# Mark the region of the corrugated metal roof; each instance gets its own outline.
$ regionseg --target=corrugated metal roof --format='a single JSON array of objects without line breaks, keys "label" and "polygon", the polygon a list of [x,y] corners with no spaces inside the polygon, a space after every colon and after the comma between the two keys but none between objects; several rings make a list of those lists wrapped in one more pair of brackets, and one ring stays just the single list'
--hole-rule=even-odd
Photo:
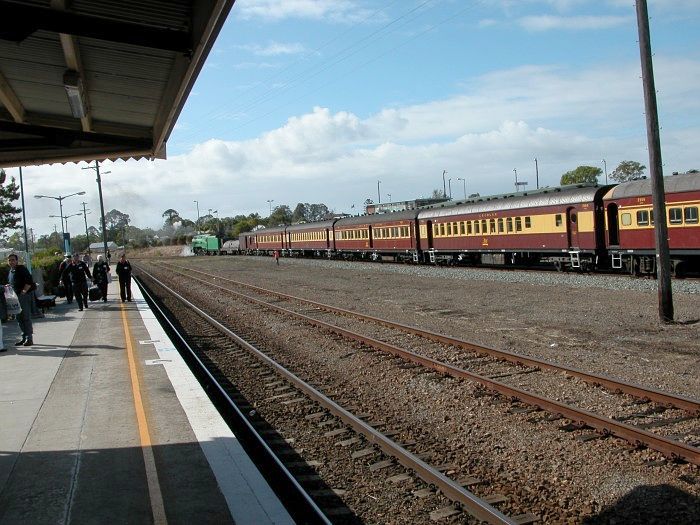
[{"label": "corrugated metal roof", "polygon": [[375,224],[403,220],[414,220],[418,214],[418,210],[407,210],[403,211],[390,213],[372,214],[351,217],[341,218],[336,223],[336,228],[340,228],[350,226],[361,224]]},{"label": "corrugated metal roof", "polygon": [[[651,195],[651,180],[646,178],[620,184],[609,191],[605,196],[605,200],[613,200],[641,196]],[[700,191],[700,173],[685,173],[664,177],[664,189],[665,193],[678,193],[694,191]]]},{"label": "corrugated metal roof", "polygon": [[335,219],[331,220],[327,220],[313,222],[303,223],[287,226],[287,231],[300,231],[322,229],[331,229],[336,221]]},{"label": "corrugated metal roof", "polygon": [[422,209],[419,213],[419,219],[430,219],[457,215],[490,212],[495,211],[512,210],[550,206],[574,204],[593,201],[597,193],[605,190],[599,186],[588,186],[584,187],[574,187],[552,188],[551,191],[544,190],[538,193],[501,198],[479,202],[471,202],[450,206]]},{"label": "corrugated metal roof", "polygon": [[[62,3],[49,0],[17,0],[0,6],[7,29],[0,40],[0,79],[7,83],[0,100],[9,99],[11,104],[5,108],[0,101],[0,167],[56,162],[165,155],[164,144],[234,0],[76,0],[65,2],[66,10],[54,7]],[[89,119],[79,119],[72,116],[64,84],[64,75],[77,54],[79,71],[89,103]],[[75,52],[65,49],[67,35]],[[11,32],[13,19],[19,28],[16,33]],[[86,19],[94,24],[83,24]]]}]

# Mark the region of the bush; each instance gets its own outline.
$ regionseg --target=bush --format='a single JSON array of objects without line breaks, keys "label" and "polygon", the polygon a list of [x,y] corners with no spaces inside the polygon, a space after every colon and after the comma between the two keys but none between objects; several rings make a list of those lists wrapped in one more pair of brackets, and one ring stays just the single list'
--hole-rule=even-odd
[{"label": "bush", "polygon": [[45,293],[51,293],[55,291],[58,285],[60,277],[58,270],[59,265],[64,258],[62,255],[58,254],[51,250],[43,250],[45,251],[36,252],[32,258],[32,262],[33,268],[40,268],[42,271],[44,282]]}]

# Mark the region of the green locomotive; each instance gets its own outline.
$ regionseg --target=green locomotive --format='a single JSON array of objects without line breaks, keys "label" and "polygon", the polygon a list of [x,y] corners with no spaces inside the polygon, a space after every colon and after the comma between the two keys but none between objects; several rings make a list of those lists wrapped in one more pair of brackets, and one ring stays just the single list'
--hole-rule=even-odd
[{"label": "green locomotive", "polygon": [[220,239],[214,235],[204,234],[198,234],[193,237],[192,242],[192,250],[195,255],[220,255],[221,244]]}]

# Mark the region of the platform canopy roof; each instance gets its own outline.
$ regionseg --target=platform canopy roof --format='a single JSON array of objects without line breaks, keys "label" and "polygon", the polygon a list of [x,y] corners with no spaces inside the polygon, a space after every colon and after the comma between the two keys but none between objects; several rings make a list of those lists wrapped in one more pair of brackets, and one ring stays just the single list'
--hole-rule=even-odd
[{"label": "platform canopy roof", "polygon": [[126,158],[165,158],[167,140],[198,74],[235,0],[0,0],[0,167]]}]

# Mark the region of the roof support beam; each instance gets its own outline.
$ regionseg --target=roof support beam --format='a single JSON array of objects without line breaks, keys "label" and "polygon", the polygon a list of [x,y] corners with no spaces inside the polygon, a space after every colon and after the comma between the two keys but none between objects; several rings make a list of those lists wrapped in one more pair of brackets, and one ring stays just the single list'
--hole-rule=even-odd
[{"label": "roof support beam", "polygon": [[[151,148],[153,144],[151,138],[125,136],[102,133],[94,133],[55,127],[7,122],[0,121],[0,131],[35,137],[47,137],[52,139],[54,143],[62,147],[66,147],[77,141],[86,143],[115,145],[125,147],[131,147],[141,149]],[[0,140],[0,148],[2,148],[2,140]]]},{"label": "roof support beam", "polygon": [[6,79],[0,71],[0,103],[8,110],[15,122],[19,123],[24,122],[25,116],[25,109]]},{"label": "roof support beam", "polygon": [[[90,113],[90,104],[88,96],[89,90],[87,85],[87,81],[80,54],[80,50],[76,36],[60,33],[59,35],[66,63],[68,69],[76,71],[85,86],[84,98],[87,109],[87,114],[80,119],[83,131],[87,132],[92,130],[92,119]],[[51,8],[64,11],[67,9],[67,0],[51,0]]]},{"label": "roof support beam", "polygon": [[0,30],[0,39],[15,41],[21,41],[38,30],[43,30],[141,46],[189,54],[193,48],[192,35],[189,31],[163,28],[87,15],[73,13],[71,12],[16,3],[8,0],[0,0],[0,18],[3,22],[3,26]]}]

